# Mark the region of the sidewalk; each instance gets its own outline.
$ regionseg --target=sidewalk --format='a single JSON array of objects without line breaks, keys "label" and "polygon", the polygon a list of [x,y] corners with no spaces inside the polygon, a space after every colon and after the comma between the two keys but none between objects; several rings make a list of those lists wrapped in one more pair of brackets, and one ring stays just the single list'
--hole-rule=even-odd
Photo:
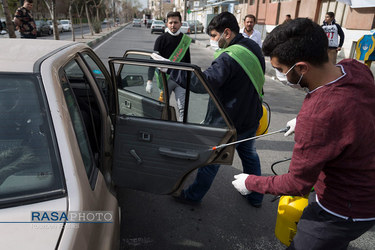
[{"label": "sidewalk", "polygon": [[[190,34],[190,36],[196,44],[198,44],[205,47],[209,47],[210,45],[209,36],[205,33],[199,33],[195,34]],[[266,75],[271,77],[276,78],[276,74],[270,62],[270,58],[269,57],[265,57],[266,67]],[[375,62],[373,62],[370,69],[372,71],[374,78],[375,76]],[[337,61],[338,62],[346,58],[338,56]]]},{"label": "sidewalk", "polygon": [[[128,25],[130,23],[124,23],[126,24],[122,24],[115,26],[117,27],[111,26],[110,28],[104,27],[106,28],[102,28],[102,32],[91,35],[91,33],[84,33],[83,36],[85,38],[82,38],[80,27],[79,25],[75,25],[74,27],[75,35],[75,42],[84,43],[86,43],[88,46],[93,47],[102,41],[108,38],[112,35]],[[9,40],[9,36],[10,35],[6,34],[4,35],[0,35],[0,39],[3,38],[8,38]],[[17,30],[16,33],[17,38],[14,39],[20,39],[20,34]],[[66,40],[71,40],[71,36],[69,39],[63,39]]]}]

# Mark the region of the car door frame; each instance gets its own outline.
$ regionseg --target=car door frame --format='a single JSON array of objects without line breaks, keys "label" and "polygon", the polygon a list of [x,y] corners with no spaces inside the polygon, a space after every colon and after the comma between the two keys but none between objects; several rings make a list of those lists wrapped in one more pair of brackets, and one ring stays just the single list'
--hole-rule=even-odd
[{"label": "car door frame", "polygon": [[[157,61],[149,59],[123,58],[110,58],[109,63],[110,71],[115,88],[115,96],[117,105],[119,101],[117,88],[118,74],[115,68],[115,64],[145,66],[158,68],[165,67],[172,69],[177,69],[189,71],[195,74],[202,83],[215,104],[225,123],[228,128],[222,129],[215,128],[210,127],[210,129],[206,127],[199,129],[200,125],[194,125],[188,124],[185,116],[183,122],[175,122],[167,120],[161,120],[156,122],[165,123],[166,122],[175,129],[182,129],[188,127],[194,127],[197,131],[204,130],[208,131],[211,129],[219,131],[225,130],[225,134],[220,136],[220,140],[217,145],[232,142],[236,139],[236,131],[232,122],[224,110],[221,104],[210,87],[206,82],[203,74],[198,66],[186,63],[178,63],[162,61]],[[184,173],[182,176],[176,177],[175,185],[169,187],[169,189],[158,189],[158,186],[149,187],[149,182],[157,183],[159,179],[149,179],[148,186],[142,179],[141,173],[133,169],[127,174],[137,176],[132,179],[127,180],[133,183],[128,185],[122,182],[121,186],[133,189],[162,194],[169,194],[174,192],[180,188],[188,175],[197,168],[210,164],[224,164],[231,165],[233,160],[235,147],[234,145],[227,147],[217,150],[207,149],[212,151],[205,164],[198,165]],[[151,119],[139,117],[128,117],[119,114],[118,104],[116,110],[117,117],[114,123],[115,127],[114,163],[113,168],[113,179],[118,186],[121,181],[121,173],[117,171],[119,164],[126,165],[125,162],[119,163],[118,160],[124,152],[120,152],[119,145],[116,144],[116,140],[121,140],[117,138],[121,132],[123,124],[133,124],[150,123]],[[167,88],[167,81],[165,73],[162,73],[163,83],[164,87]],[[168,155],[170,152],[167,150],[160,154]],[[183,157],[190,158],[184,152]],[[140,53],[149,53],[151,52],[137,51]],[[121,142],[124,144],[131,144],[131,142]],[[140,158],[135,153],[134,158]],[[169,105],[167,99],[165,105]],[[170,165],[175,164],[171,160]],[[142,164],[141,160],[138,164]],[[211,131],[211,134],[216,133]],[[216,145],[210,145],[211,147]]]}]

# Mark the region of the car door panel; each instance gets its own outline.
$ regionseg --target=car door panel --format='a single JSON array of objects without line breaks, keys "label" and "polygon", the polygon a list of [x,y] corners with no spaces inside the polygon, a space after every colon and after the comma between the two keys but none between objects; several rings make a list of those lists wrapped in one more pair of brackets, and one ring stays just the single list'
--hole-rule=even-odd
[{"label": "car door panel", "polygon": [[[211,147],[230,142],[236,139],[236,131],[217,99],[206,83],[200,68],[194,65],[183,63],[162,62],[149,59],[151,52],[139,51],[127,51],[123,58],[112,58],[109,62],[113,81],[116,82],[119,108],[115,124],[114,157],[112,176],[114,182],[117,186],[161,194],[170,194],[177,190],[189,174],[197,168],[210,164],[231,164],[233,159],[235,146],[226,147],[213,151]],[[134,86],[124,85],[124,79],[145,79],[149,68],[160,68],[186,71],[184,80],[189,87],[193,76],[196,84],[200,84],[202,92],[188,88],[186,88],[184,120],[176,120],[175,104],[171,102],[168,91],[164,91],[164,101],[159,101],[159,91],[168,90],[167,78],[165,74],[160,71],[162,88],[161,90],[153,79],[155,89],[152,94],[146,93],[144,84]],[[221,119],[219,123],[212,123],[206,114],[214,109]]]},{"label": "car door panel", "polygon": [[[186,174],[201,166],[207,165],[207,163],[213,162],[219,153],[211,150],[212,146],[220,144],[223,138],[230,137],[231,133],[227,129],[204,127],[192,125],[132,117],[121,116],[117,120],[115,139],[114,166],[113,175],[113,179],[117,186],[131,188],[139,190],[162,194],[166,194],[175,190],[184,178]],[[226,154],[223,154],[226,159],[232,161],[234,150],[228,147]]]}]

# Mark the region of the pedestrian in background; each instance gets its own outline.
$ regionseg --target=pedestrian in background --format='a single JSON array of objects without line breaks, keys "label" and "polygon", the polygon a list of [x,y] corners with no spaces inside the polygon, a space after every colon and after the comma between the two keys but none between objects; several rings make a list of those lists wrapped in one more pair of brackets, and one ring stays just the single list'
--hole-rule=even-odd
[{"label": "pedestrian in background", "polygon": [[289,15],[288,13],[285,17],[285,19],[283,23],[285,23],[292,20],[290,13]]},{"label": "pedestrian in background", "polygon": [[335,14],[332,12],[327,12],[325,16],[322,27],[326,34],[328,39],[328,56],[330,60],[333,64],[336,64],[337,56],[338,51],[340,51],[344,42],[345,36],[340,25],[337,24],[335,20]]},{"label": "pedestrian in background", "polygon": [[[262,113],[261,95],[264,82],[265,61],[260,48],[253,40],[245,38],[239,31],[238,23],[234,15],[228,12],[223,12],[213,18],[208,26],[207,31],[210,37],[211,47],[218,50],[215,54],[215,59],[209,68],[203,72],[205,78],[207,83],[223,105],[225,111],[233,122],[237,132],[237,139],[239,140],[255,136]],[[181,193],[175,196],[176,200],[186,203],[198,204],[201,201],[210,188],[219,169],[220,164],[213,164],[199,168],[194,182],[186,189],[181,191]],[[243,168],[243,172],[249,174],[261,175],[261,170],[259,157],[256,151],[254,139],[237,144],[236,149],[242,162]],[[222,117],[214,106],[211,99],[207,109],[206,118],[204,124],[223,124]],[[181,86],[186,87],[186,71],[172,70],[171,77]],[[260,207],[263,199],[263,195],[255,192],[246,197],[251,206]],[[206,90],[199,90],[194,86],[202,86],[197,84],[197,78],[191,77],[190,90],[197,93],[202,93]]]},{"label": "pedestrian in background", "polygon": [[33,0],[25,0],[23,6],[17,9],[15,14],[14,21],[15,24],[17,29],[19,30],[21,34],[21,38],[23,38],[36,39],[37,35],[36,25],[32,15],[31,11],[33,7]]},{"label": "pedestrian in background", "polygon": [[250,14],[248,15],[246,15],[244,19],[244,27],[240,32],[244,37],[249,38],[253,40],[258,44],[261,49],[262,46],[261,33],[257,30],[254,29],[254,27],[256,23],[256,18],[254,15]]},{"label": "pedestrian in background", "polygon": [[[167,15],[167,27],[166,32],[158,37],[155,42],[154,47],[154,51],[158,52],[163,57],[175,62],[182,62],[189,63],[191,62],[190,53],[189,47],[192,39],[188,36],[182,33],[181,33],[180,29],[182,24],[181,20],[181,16],[180,12],[169,12]],[[185,90],[173,81],[168,79],[168,87],[169,95],[174,92],[179,113],[179,121],[183,120],[184,113],[185,99]],[[151,67],[150,66],[148,74],[148,79],[146,87],[146,92],[151,94],[153,85],[152,80],[154,76],[155,68]],[[158,83],[158,87],[162,90],[162,81],[160,75],[157,70],[156,75],[156,79]]]},{"label": "pedestrian in background", "polygon": [[289,82],[309,89],[296,121],[287,123],[292,133],[295,126],[295,143],[288,173],[282,175],[265,177],[245,174],[236,175],[233,184],[241,194],[247,195],[253,191],[278,195],[306,196],[314,186],[316,193],[316,201],[311,203],[305,208],[297,226],[297,232],[289,249],[346,249],[350,243],[375,225],[375,135],[375,88],[373,74],[364,64],[352,59],[346,59],[335,65],[330,62],[327,54],[328,40],[321,26],[306,18],[299,18],[276,27],[266,38],[263,45],[264,56],[270,56],[272,66],[284,74]]}]

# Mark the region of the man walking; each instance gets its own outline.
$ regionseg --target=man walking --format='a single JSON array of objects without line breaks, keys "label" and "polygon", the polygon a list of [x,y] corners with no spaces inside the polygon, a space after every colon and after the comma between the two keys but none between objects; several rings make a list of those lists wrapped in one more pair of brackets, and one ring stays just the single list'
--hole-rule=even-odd
[{"label": "man walking", "polygon": [[[336,64],[337,56],[337,52],[341,50],[342,44],[343,46],[345,36],[344,33],[341,28],[335,21],[335,14],[332,12],[327,12],[322,27],[326,34],[328,39],[328,56],[330,61],[334,64]],[[340,36],[340,40],[339,42],[339,38]]]},{"label": "man walking", "polygon": [[17,9],[15,15],[14,22],[17,28],[20,32],[21,34],[21,38],[23,38],[36,39],[37,35],[36,25],[31,12],[33,5],[33,0],[25,0],[23,6]]},{"label": "man walking", "polygon": [[[207,32],[210,36],[211,47],[222,48],[215,53],[215,59],[209,68],[203,72],[205,78],[209,86],[219,99],[227,113],[233,122],[237,132],[237,139],[239,140],[254,136],[258,127],[262,112],[261,98],[264,81],[265,61],[260,48],[253,40],[245,38],[239,32],[239,27],[236,19],[234,15],[228,12],[223,12],[213,18],[208,27]],[[197,175],[194,181],[190,186],[175,197],[177,201],[198,204],[208,191],[221,165],[213,164],[198,169]],[[254,140],[238,143],[236,149],[242,162],[244,173],[250,174],[261,175],[261,170],[259,158],[255,148]],[[215,124],[220,124],[223,120],[216,110],[208,107],[208,111],[206,116],[208,123]],[[263,195],[254,192],[246,197],[249,203],[255,207],[260,207],[262,203]],[[186,87],[186,75],[177,70],[172,70],[171,77],[180,85]],[[191,78],[190,90],[194,92],[200,92],[194,89],[195,79]]]},{"label": "man walking", "polygon": [[241,194],[246,195],[253,191],[278,195],[305,196],[314,187],[317,199],[306,207],[297,226],[297,232],[289,249],[346,249],[349,243],[371,228],[375,223],[375,98],[375,87],[372,72],[363,64],[353,59],[346,59],[335,65],[330,62],[327,55],[328,39],[321,27],[308,18],[300,18],[276,27],[264,40],[263,51],[266,56],[270,56],[272,66],[284,74],[289,82],[309,89],[297,118],[296,122],[289,123],[292,131],[295,124],[295,144],[288,174],[265,177],[244,174],[236,175],[233,184]]},{"label": "man walking", "polygon": [[[167,15],[167,28],[166,32],[158,37],[155,42],[154,47],[154,51],[157,51],[163,57],[175,62],[184,62],[191,63],[189,47],[192,39],[188,36],[182,33],[181,33],[180,29],[182,24],[181,20],[181,16],[179,12],[169,12]],[[173,90],[174,91],[177,105],[179,112],[179,121],[182,121],[184,115],[185,97],[185,90],[173,81],[169,79],[168,84],[169,96]],[[152,80],[154,76],[155,68],[150,67],[148,74],[148,79],[146,87],[146,92],[151,94],[153,85]],[[159,89],[163,90],[159,73],[156,70],[156,77]]]},{"label": "man walking", "polygon": [[253,40],[258,44],[261,49],[262,45],[261,35],[259,31],[254,29],[254,27],[256,23],[256,18],[254,15],[250,14],[248,15],[246,15],[244,19],[244,27],[240,32],[244,37],[249,38]]}]

